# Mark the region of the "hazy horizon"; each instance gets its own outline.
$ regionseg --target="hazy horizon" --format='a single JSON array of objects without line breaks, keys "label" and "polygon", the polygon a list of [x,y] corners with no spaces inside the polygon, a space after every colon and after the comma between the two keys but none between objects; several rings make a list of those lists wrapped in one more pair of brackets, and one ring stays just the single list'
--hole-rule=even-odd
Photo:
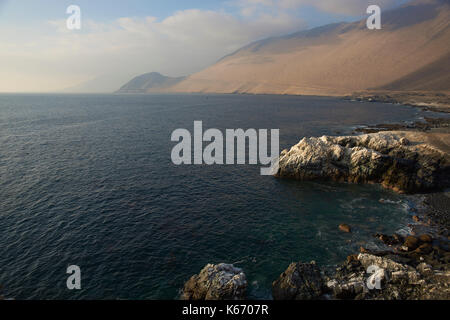
[{"label": "hazy horizon", "polygon": [[[150,2],[134,0],[126,4],[116,3],[112,5],[103,0],[92,3],[88,1],[63,1],[47,0],[38,2],[29,0],[15,1],[0,0],[0,15],[1,63],[0,92],[36,93],[43,92],[63,92],[70,88],[73,92],[83,92],[85,87],[91,91],[108,92],[115,90],[136,75],[154,71],[170,76],[183,76],[197,72],[211,65],[224,56],[251,42],[269,37],[282,35],[335,22],[356,20],[365,15],[365,10],[370,2],[365,0],[325,1],[318,2],[310,0],[245,0],[183,1],[154,1]],[[82,30],[67,30],[66,21],[69,16],[66,12],[67,7],[74,4],[81,8]],[[406,2],[401,0],[383,0],[378,3],[384,9]]]}]

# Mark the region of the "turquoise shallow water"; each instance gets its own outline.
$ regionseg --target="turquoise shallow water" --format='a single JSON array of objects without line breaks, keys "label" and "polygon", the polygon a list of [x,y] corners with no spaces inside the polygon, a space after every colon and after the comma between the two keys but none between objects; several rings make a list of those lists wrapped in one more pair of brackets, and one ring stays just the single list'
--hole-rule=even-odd
[{"label": "turquoise shallow water", "polygon": [[[193,120],[202,120],[204,128],[280,128],[281,149],[293,145],[303,136],[351,132],[353,126],[417,119],[425,114],[413,108],[374,103],[369,104],[326,98],[280,96],[182,95],[122,96],[118,95],[0,95],[0,242],[0,283],[6,296],[23,299],[174,299],[185,281],[208,263],[228,262],[244,268],[250,283],[250,298],[270,298],[270,283],[293,261],[316,261],[322,264],[335,264],[363,245],[376,246],[371,235],[376,232],[392,232],[404,227],[411,205],[406,198],[372,185],[354,185],[327,183],[304,183],[259,175],[259,166],[174,166],[170,160],[172,130],[179,128],[193,129]],[[80,265],[82,272],[82,291],[66,290],[66,267],[72,264]],[[340,233],[337,226],[345,221],[355,229],[352,234]]]}]

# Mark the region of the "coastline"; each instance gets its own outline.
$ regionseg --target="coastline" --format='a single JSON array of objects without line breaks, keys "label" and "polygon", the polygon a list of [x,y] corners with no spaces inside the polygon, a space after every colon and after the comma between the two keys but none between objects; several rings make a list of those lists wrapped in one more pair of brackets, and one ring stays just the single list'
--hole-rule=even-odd
[{"label": "coastline", "polygon": [[430,111],[446,113],[450,113],[450,96],[448,92],[412,91],[413,92],[403,91],[365,91],[361,92],[356,92],[350,95],[343,97],[344,99],[349,100],[369,102],[380,102],[405,105],[414,107],[418,107],[426,111]]},{"label": "coastline", "polygon": [[[386,251],[374,252],[361,246],[360,252],[348,256],[346,261],[336,266],[319,266],[313,261],[309,263],[293,262],[272,284],[272,295],[275,300],[356,299],[370,300],[415,299],[450,299],[450,254],[449,247],[450,239],[448,229],[450,222],[449,212],[450,202],[449,182],[446,178],[445,185],[427,190],[410,192],[416,204],[415,213],[408,225],[410,232],[408,236],[396,235],[373,234],[376,239],[385,245]],[[422,145],[425,149],[440,153],[447,159],[450,154],[450,118],[425,119],[411,124],[381,124],[355,130],[353,135],[386,133],[403,140],[405,145]],[[192,277],[186,284],[182,292],[182,299],[208,299],[209,290],[215,291],[214,299],[245,299],[244,293],[247,286],[244,271],[231,265],[208,265],[199,274]],[[448,113],[450,109],[446,106],[420,102],[414,104],[390,100],[374,99],[368,96],[362,101],[404,104],[436,112]],[[379,280],[380,288],[368,288],[368,280]],[[351,232],[351,226],[340,225],[341,232]],[[223,272],[224,266],[233,272]],[[367,268],[376,267],[373,274]],[[287,151],[281,153],[280,160]],[[359,183],[368,181],[353,181]],[[222,287],[217,283],[226,285]]]},{"label": "coastline", "polygon": [[[327,267],[321,268],[314,263],[294,263],[275,281],[273,290],[275,299],[380,299],[384,300],[399,299],[405,300],[414,299],[450,299],[450,272],[449,231],[450,219],[449,215],[450,199],[448,170],[447,169],[444,185],[422,192],[411,192],[417,204],[416,212],[408,225],[411,233],[406,237],[396,234],[392,235],[374,234],[375,238],[386,245],[387,251],[373,252],[361,247],[359,253],[348,256],[346,261],[331,270]],[[356,129],[353,135],[386,133],[396,136],[399,140],[406,139],[406,144],[421,145],[438,152],[448,159],[450,152],[450,118],[425,118],[423,122],[417,121],[411,124],[382,124]],[[445,104],[430,103],[421,101],[405,103],[405,100],[394,100],[389,96],[381,96],[366,95],[358,101],[383,102],[414,106],[429,111],[449,113],[448,96]],[[368,290],[365,282],[370,278],[367,268],[375,265],[377,269],[372,276],[377,275],[382,284],[379,290]],[[312,291],[310,283],[321,283],[321,290],[316,289],[315,295],[304,294]],[[294,276],[300,273],[304,277],[301,281]],[[345,226],[344,231],[350,232],[351,226]],[[311,269],[316,269],[316,273],[304,272]],[[286,295],[288,291],[296,294]]]}]

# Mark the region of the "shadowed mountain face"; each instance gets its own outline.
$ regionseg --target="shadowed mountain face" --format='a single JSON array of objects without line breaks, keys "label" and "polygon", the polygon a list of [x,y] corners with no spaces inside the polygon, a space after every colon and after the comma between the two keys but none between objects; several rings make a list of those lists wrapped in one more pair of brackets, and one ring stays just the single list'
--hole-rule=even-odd
[{"label": "shadowed mountain face", "polygon": [[427,91],[450,91],[450,53],[441,58],[400,79],[376,89],[386,90],[401,91],[413,90],[418,91],[424,90]]},{"label": "shadowed mountain face", "polygon": [[117,93],[137,93],[156,92],[163,91],[168,88],[175,85],[181,81],[185,79],[185,77],[176,78],[164,76],[157,72],[153,72],[138,76],[133,79],[118,90]]},{"label": "shadowed mountain face", "polygon": [[367,30],[365,19],[359,22],[334,24],[281,37],[267,39],[253,43],[223,58],[214,65],[181,81],[170,88],[171,92],[259,93],[329,95],[343,95],[372,88],[381,88],[389,90],[437,90],[450,91],[450,83],[448,74],[450,50],[450,0],[422,0],[409,3],[395,10],[382,12],[382,30]]}]

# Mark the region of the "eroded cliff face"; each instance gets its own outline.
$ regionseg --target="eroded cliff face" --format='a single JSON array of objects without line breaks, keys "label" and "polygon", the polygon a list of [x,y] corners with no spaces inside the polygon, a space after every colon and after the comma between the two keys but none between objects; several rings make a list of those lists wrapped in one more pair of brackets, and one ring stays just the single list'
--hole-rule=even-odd
[{"label": "eroded cliff face", "polygon": [[412,193],[431,190],[443,187],[448,184],[449,170],[449,162],[448,155],[425,144],[412,143],[401,134],[392,132],[384,132],[357,136],[345,136],[339,137],[325,136],[318,138],[304,138],[289,150],[284,150],[281,154],[277,176],[293,178],[301,180],[314,180],[335,181],[355,183],[380,183],[385,187],[403,193]]}]

